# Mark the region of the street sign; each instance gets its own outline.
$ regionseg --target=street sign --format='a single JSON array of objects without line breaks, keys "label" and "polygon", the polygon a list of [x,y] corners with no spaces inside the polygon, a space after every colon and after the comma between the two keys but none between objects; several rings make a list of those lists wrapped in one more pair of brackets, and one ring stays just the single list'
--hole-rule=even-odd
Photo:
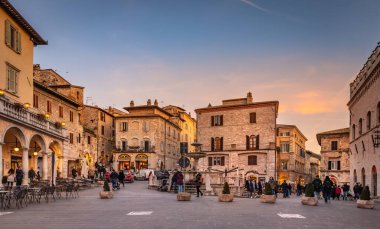
[{"label": "street sign", "polygon": [[178,164],[181,166],[179,167],[185,168],[189,167],[190,163],[190,162],[189,158],[183,156],[179,159]]}]

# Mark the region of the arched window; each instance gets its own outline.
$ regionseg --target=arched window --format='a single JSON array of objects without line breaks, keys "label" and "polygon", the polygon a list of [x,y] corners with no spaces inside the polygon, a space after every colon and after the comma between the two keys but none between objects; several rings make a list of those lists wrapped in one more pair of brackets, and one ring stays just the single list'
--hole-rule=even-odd
[{"label": "arched window", "polygon": [[354,183],[357,183],[357,173],[355,168],[354,171]]},{"label": "arched window", "polygon": [[361,118],[359,120],[359,128],[358,126],[359,130],[359,135],[362,135],[362,123],[363,125],[362,121],[363,122]]},{"label": "arched window", "polygon": [[370,131],[371,127],[371,111],[368,111],[367,116],[367,131]]},{"label": "arched window", "polygon": [[356,136],[356,126],[354,123],[352,126],[352,140],[355,140]]},{"label": "arched window", "polygon": [[362,181],[361,182],[363,187],[365,187],[366,181],[365,169],[363,167],[362,169]]}]

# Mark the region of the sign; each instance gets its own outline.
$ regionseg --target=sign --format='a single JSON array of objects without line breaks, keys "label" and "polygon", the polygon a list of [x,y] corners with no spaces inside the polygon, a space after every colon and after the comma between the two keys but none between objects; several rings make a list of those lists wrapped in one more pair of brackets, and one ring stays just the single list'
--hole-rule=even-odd
[{"label": "sign", "polygon": [[179,164],[181,168],[185,168],[189,167],[190,163],[190,162],[189,158],[185,157],[181,157],[178,162],[178,164]]},{"label": "sign", "polygon": [[130,156],[127,154],[121,154],[121,156],[120,154],[118,158],[119,160],[120,161],[129,161],[130,160]]},{"label": "sign", "polygon": [[147,161],[148,160],[148,156],[144,154],[139,154],[137,155],[136,156],[135,161]]}]

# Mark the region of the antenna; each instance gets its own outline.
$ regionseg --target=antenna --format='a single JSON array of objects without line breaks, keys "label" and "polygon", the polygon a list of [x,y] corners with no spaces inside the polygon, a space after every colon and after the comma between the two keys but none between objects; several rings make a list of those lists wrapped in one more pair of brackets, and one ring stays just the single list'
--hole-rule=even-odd
[{"label": "antenna", "polygon": [[93,101],[93,98],[91,97],[86,97],[86,103],[87,105],[89,101]]}]

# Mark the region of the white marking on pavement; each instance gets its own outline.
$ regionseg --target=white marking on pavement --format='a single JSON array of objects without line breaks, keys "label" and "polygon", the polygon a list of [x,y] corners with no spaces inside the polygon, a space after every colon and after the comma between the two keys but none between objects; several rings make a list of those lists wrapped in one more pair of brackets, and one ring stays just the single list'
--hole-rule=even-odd
[{"label": "white marking on pavement", "polygon": [[304,219],[307,218],[299,214],[286,214],[278,213],[277,215],[283,218],[295,218],[300,219]]},{"label": "white marking on pavement", "polygon": [[154,212],[152,211],[133,211],[131,212],[125,215],[135,216],[150,215]]},{"label": "white marking on pavement", "polygon": [[13,213],[14,212],[0,212],[0,216],[1,216]]}]

